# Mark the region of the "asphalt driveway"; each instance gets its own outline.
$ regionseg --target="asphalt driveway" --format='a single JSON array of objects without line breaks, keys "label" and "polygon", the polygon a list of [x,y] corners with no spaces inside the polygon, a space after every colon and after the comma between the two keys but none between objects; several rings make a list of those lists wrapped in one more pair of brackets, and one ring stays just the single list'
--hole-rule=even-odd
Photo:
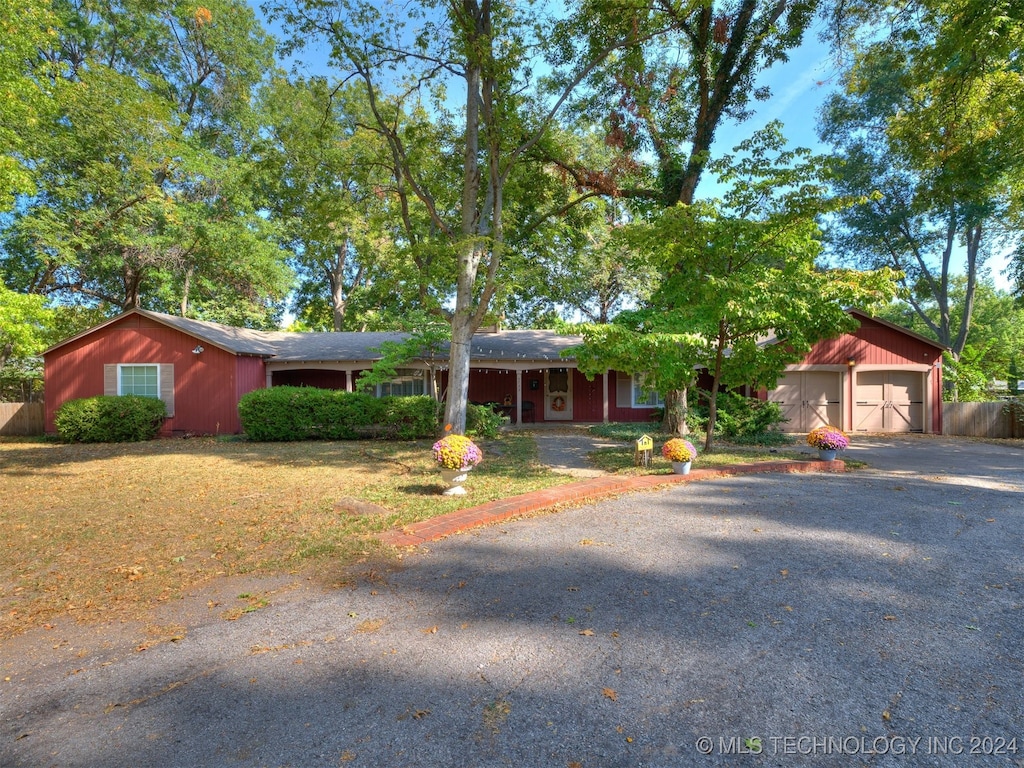
[{"label": "asphalt driveway", "polygon": [[66,654],[25,666],[5,654],[0,692],[0,766],[586,766],[1024,766],[1024,450],[980,443],[909,439],[851,449],[850,458],[874,459],[872,469],[843,475],[755,475],[688,484],[465,533],[417,550],[398,572],[365,571],[357,586],[275,603],[231,623],[214,619],[190,628],[184,638],[139,652]]}]

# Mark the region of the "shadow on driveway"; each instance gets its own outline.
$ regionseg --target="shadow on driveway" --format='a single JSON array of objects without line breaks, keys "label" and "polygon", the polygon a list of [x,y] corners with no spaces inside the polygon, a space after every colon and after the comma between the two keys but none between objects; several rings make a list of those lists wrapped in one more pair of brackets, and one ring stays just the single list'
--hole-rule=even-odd
[{"label": "shadow on driveway", "polygon": [[962,485],[929,475],[864,472],[845,475],[747,476],[679,486],[466,533],[422,548],[405,559],[406,567],[346,589],[192,629],[183,641],[93,664],[70,676],[36,672],[23,684],[16,669],[1,689],[0,765],[8,766],[439,766],[634,766],[728,765],[1019,766],[1024,755],[1024,659],[1023,495],[998,465],[977,470],[1004,487]]}]

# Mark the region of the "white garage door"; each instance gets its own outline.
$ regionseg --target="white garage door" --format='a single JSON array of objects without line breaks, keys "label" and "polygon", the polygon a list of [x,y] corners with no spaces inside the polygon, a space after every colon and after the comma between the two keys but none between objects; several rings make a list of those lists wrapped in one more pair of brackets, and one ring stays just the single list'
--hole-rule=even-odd
[{"label": "white garage door", "polygon": [[803,371],[787,373],[768,394],[768,400],[779,403],[784,417],[787,421],[784,429],[791,432],[807,432],[819,426],[830,424],[841,427],[841,373],[826,371]]}]

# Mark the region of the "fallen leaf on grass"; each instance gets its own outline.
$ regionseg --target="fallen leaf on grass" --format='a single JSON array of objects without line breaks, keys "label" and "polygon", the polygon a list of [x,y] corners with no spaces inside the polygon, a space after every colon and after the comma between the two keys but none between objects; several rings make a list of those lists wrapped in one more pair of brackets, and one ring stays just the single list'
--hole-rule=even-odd
[{"label": "fallen leaf on grass", "polygon": [[617,701],[617,692],[613,689],[607,687],[602,690],[602,694],[607,698],[613,701]]}]

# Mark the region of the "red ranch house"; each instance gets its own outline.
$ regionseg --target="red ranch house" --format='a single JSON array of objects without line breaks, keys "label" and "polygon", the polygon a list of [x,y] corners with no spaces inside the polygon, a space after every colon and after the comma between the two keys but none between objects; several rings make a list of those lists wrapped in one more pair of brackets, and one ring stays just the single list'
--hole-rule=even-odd
[{"label": "red ranch house", "polygon": [[[161,434],[231,434],[240,432],[237,404],[245,393],[262,387],[296,385],[352,390],[359,375],[378,359],[381,342],[403,338],[398,333],[303,333],[255,331],[134,309],[48,349],[45,353],[46,431],[55,433],[54,414],[64,401],[103,394],[143,394],[163,398],[169,415]],[[853,404],[853,394],[845,399],[843,387],[850,386],[852,372],[878,375],[878,417],[869,429],[898,431],[905,425],[919,431],[940,431],[938,346],[906,331],[858,314],[863,326],[857,333],[818,345],[802,366],[796,366],[770,397],[781,400],[797,432],[818,420],[844,415]],[[657,405],[629,374],[611,371],[589,382],[561,352],[581,339],[541,330],[477,332],[471,353],[470,401],[497,403],[517,423],[648,421]],[[414,361],[395,381],[378,388],[378,394],[421,394],[446,385],[446,353],[438,359]],[[918,422],[884,418],[891,390],[908,384],[899,375],[915,372],[927,403]],[[887,366],[872,348],[899,347],[899,338],[919,352],[923,343],[931,352],[930,360],[912,364],[902,357]],[[858,379],[858,396],[871,394],[874,378]],[[846,355],[863,358],[854,369],[848,368]],[[870,333],[876,326],[892,334],[892,339]],[[869,424],[867,408],[860,421]],[[910,401],[911,413],[922,409]],[[812,400],[822,407],[805,406]],[[849,351],[847,339],[856,339]]]}]

